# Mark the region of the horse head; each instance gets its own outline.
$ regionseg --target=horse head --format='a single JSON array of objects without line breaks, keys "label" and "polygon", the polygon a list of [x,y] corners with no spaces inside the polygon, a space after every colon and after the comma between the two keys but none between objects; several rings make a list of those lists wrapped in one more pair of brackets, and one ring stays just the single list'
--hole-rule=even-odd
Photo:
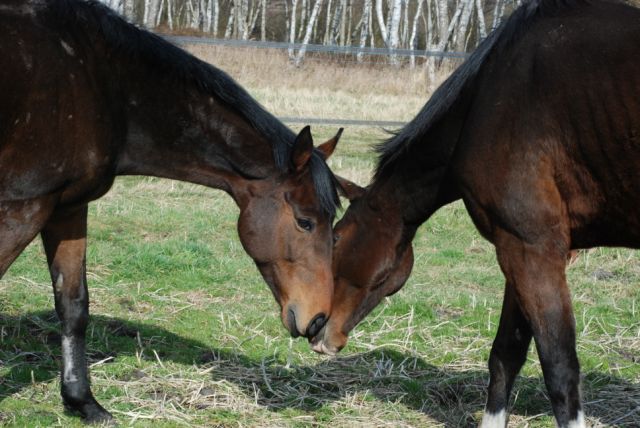
[{"label": "horse head", "polygon": [[410,274],[413,263],[413,253],[411,245],[411,237],[406,236],[399,216],[394,215],[395,209],[369,205],[366,190],[344,179],[340,179],[342,193],[351,201],[351,205],[334,229],[333,269],[334,277],[334,292],[332,317],[311,341],[313,349],[319,353],[334,354],[338,352],[346,345],[349,333],[383,298],[396,292],[402,287]]},{"label": "horse head", "polygon": [[[239,236],[244,248],[254,260],[280,307],[282,321],[293,337],[304,336],[314,338],[330,316],[334,286],[331,265],[332,245],[332,225],[334,213],[324,207],[321,199],[322,192],[335,192],[333,176],[324,162],[332,153],[340,137],[342,130],[334,137],[315,149],[309,127],[305,127],[296,138],[289,154],[289,167],[277,176],[259,180],[252,180],[233,195],[241,210],[238,225]],[[318,189],[323,183],[316,178],[320,174],[324,174],[326,189]]]}]

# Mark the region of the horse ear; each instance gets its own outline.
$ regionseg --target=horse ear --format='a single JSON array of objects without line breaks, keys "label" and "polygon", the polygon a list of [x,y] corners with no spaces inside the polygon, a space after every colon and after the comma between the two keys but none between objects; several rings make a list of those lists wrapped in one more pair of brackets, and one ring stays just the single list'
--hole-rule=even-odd
[{"label": "horse ear", "polygon": [[313,141],[310,130],[310,126],[305,126],[297,136],[294,142],[291,157],[291,163],[295,172],[299,172],[304,169],[311,157],[313,150]]},{"label": "horse ear", "polygon": [[341,195],[345,197],[350,201],[357,199],[363,196],[366,191],[366,189],[342,177],[335,175],[336,178],[339,184],[338,190]]},{"label": "horse ear", "polygon": [[332,155],[344,129],[345,128],[340,128],[335,136],[324,143],[318,146],[317,149],[321,152],[322,157],[326,160]]}]

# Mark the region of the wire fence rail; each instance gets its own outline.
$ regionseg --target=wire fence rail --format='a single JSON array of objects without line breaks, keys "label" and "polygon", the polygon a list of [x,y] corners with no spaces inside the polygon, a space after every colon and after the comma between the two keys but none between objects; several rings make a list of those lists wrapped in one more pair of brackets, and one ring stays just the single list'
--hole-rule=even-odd
[{"label": "wire fence rail", "polygon": [[[465,52],[398,49],[346,46],[306,44],[306,52],[324,53],[348,55],[385,56],[410,57],[416,57],[455,58],[462,59],[467,58],[469,54]],[[301,43],[296,43],[242,40],[232,39],[223,39],[203,37],[187,36],[180,36],[161,34],[160,35],[168,40],[181,45],[196,44],[202,44],[226,46],[239,47],[247,47],[271,49],[299,50],[305,45]]]},{"label": "wire fence rail", "polygon": [[334,118],[311,118],[289,117],[278,117],[279,120],[285,123],[290,124],[321,125],[352,126],[376,127],[385,128],[399,128],[405,125],[407,122],[395,121],[365,120],[346,119]]}]

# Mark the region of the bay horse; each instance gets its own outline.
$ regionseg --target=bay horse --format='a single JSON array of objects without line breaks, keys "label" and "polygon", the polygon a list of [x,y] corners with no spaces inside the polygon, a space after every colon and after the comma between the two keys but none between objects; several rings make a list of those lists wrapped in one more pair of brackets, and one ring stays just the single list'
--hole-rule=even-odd
[{"label": "bay horse", "polygon": [[85,351],[85,335],[88,319],[88,296],[85,265],[88,203],[107,193],[117,175],[147,175],[187,181],[226,191],[239,206],[238,232],[243,246],[255,262],[281,308],[281,319],[292,335],[315,336],[330,314],[333,283],[331,262],[333,217],[339,203],[335,178],[324,162],[334,149],[340,134],[315,149],[308,126],[296,135],[263,108],[224,72],[199,60],[157,36],[133,26],[98,1],[66,0],[0,0],[0,277],[37,234],[41,234],[52,280],[56,310],[62,326],[61,394],[65,405],[90,422],[110,421],[111,415],[94,399],[89,384]]},{"label": "bay horse", "polygon": [[640,247],[640,10],[620,2],[595,0],[533,0],[522,5],[441,85],[414,119],[381,146],[376,174],[366,190],[344,180],[343,187],[352,204],[334,228],[334,299],[331,318],[311,343],[316,351],[333,355],[346,345],[348,332],[384,298],[404,286],[414,262],[411,243],[417,228],[442,206],[461,199],[480,234],[495,245],[498,263],[507,281],[499,326],[490,354],[488,398],[482,425],[489,428],[506,426],[508,402],[514,379],[525,361],[530,341],[534,338],[555,418],[559,427],[583,427],[585,423],[580,398],[575,322],[565,274],[566,259],[571,250],[600,246]]}]

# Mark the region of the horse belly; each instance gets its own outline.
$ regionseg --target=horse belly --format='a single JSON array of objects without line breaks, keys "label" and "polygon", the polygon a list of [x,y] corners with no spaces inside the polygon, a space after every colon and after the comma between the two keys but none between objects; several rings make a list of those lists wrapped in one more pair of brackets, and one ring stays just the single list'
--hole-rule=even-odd
[{"label": "horse belly", "polygon": [[589,248],[597,246],[620,246],[632,248],[640,248],[640,215],[637,208],[640,194],[636,189],[638,184],[636,176],[636,186],[629,186],[619,185],[613,182],[594,187],[594,191],[566,196],[565,202],[571,227],[571,242],[573,248]]}]

